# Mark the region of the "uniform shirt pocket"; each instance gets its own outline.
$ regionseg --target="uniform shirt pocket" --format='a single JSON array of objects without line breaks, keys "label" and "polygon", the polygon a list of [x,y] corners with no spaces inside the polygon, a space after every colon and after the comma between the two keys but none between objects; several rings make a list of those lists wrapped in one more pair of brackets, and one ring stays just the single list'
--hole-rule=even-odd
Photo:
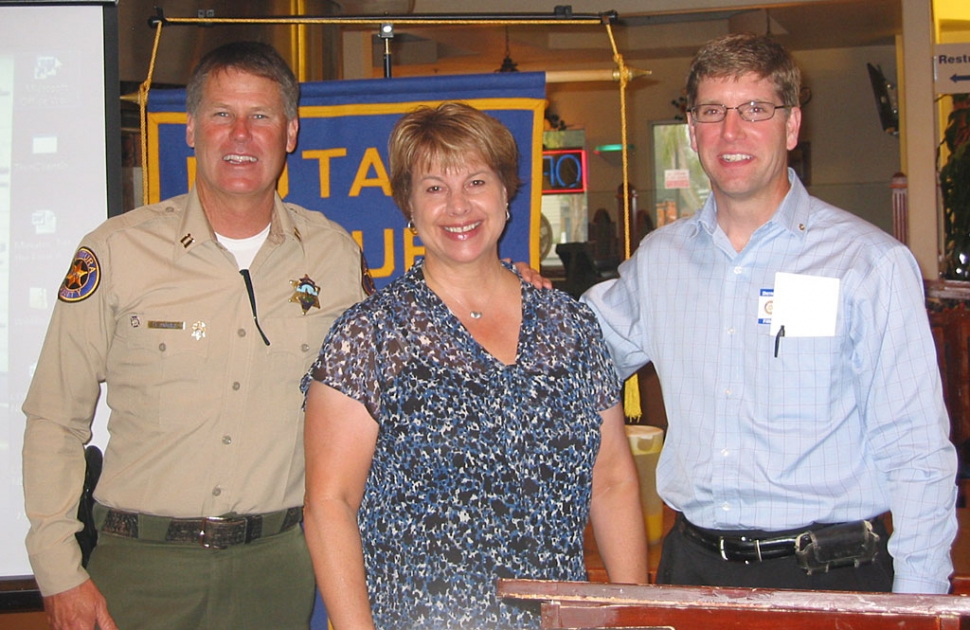
[{"label": "uniform shirt pocket", "polygon": [[186,414],[186,409],[204,399],[206,363],[210,345],[206,332],[200,325],[171,318],[141,315],[131,315],[129,325],[117,326],[115,341],[109,354],[109,401],[114,411],[142,417],[155,416],[161,428],[185,424],[198,414]]}]

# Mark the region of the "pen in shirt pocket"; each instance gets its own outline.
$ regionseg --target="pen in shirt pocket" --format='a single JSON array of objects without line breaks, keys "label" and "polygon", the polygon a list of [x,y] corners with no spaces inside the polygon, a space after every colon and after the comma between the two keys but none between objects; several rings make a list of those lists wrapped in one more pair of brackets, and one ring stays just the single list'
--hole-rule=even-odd
[{"label": "pen in shirt pocket", "polygon": [[774,350],[774,357],[777,358],[779,353],[780,343],[781,339],[785,336],[785,326],[781,325],[775,337]]}]

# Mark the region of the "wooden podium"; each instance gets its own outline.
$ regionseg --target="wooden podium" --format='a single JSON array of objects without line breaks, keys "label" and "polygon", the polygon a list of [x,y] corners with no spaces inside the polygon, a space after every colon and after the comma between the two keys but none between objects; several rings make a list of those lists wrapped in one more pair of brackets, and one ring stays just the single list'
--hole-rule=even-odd
[{"label": "wooden podium", "polygon": [[883,593],[778,590],[762,589],[604,584],[585,582],[560,582],[525,580],[498,580],[498,596],[505,598],[539,601],[542,607],[542,628],[623,628],[687,630],[866,630],[970,630],[970,597],[947,595],[902,595]]}]

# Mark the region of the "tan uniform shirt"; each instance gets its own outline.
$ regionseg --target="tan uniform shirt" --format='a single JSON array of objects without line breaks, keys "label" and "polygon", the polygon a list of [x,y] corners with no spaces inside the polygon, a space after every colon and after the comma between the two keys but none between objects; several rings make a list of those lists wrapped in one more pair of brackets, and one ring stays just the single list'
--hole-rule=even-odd
[{"label": "tan uniform shirt", "polygon": [[259,325],[269,341],[267,346],[257,328],[246,285],[233,256],[216,240],[195,192],[111,218],[84,239],[61,293],[23,409],[27,417],[23,457],[27,514],[31,524],[26,545],[38,585],[45,596],[71,588],[87,579],[73,533],[80,528],[76,515],[84,470],[82,445],[88,440],[101,382],[106,382],[110,435],[96,497],[99,502],[119,509],[176,517],[265,513],[303,504],[304,489],[303,420],[300,379],[316,357],[323,338],[337,315],[364,297],[359,247],[343,229],[320,214],[276,199],[269,235],[250,267]]}]

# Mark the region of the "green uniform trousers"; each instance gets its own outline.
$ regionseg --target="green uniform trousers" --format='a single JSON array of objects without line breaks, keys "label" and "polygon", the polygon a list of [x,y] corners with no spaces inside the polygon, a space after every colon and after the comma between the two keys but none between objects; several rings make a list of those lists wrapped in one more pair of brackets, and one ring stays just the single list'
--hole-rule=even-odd
[{"label": "green uniform trousers", "polygon": [[206,549],[197,544],[146,541],[101,533],[87,568],[94,582],[107,600],[109,612],[121,630],[306,630],[309,626],[315,595],[315,580],[302,528],[298,526],[282,533],[224,549]]}]

